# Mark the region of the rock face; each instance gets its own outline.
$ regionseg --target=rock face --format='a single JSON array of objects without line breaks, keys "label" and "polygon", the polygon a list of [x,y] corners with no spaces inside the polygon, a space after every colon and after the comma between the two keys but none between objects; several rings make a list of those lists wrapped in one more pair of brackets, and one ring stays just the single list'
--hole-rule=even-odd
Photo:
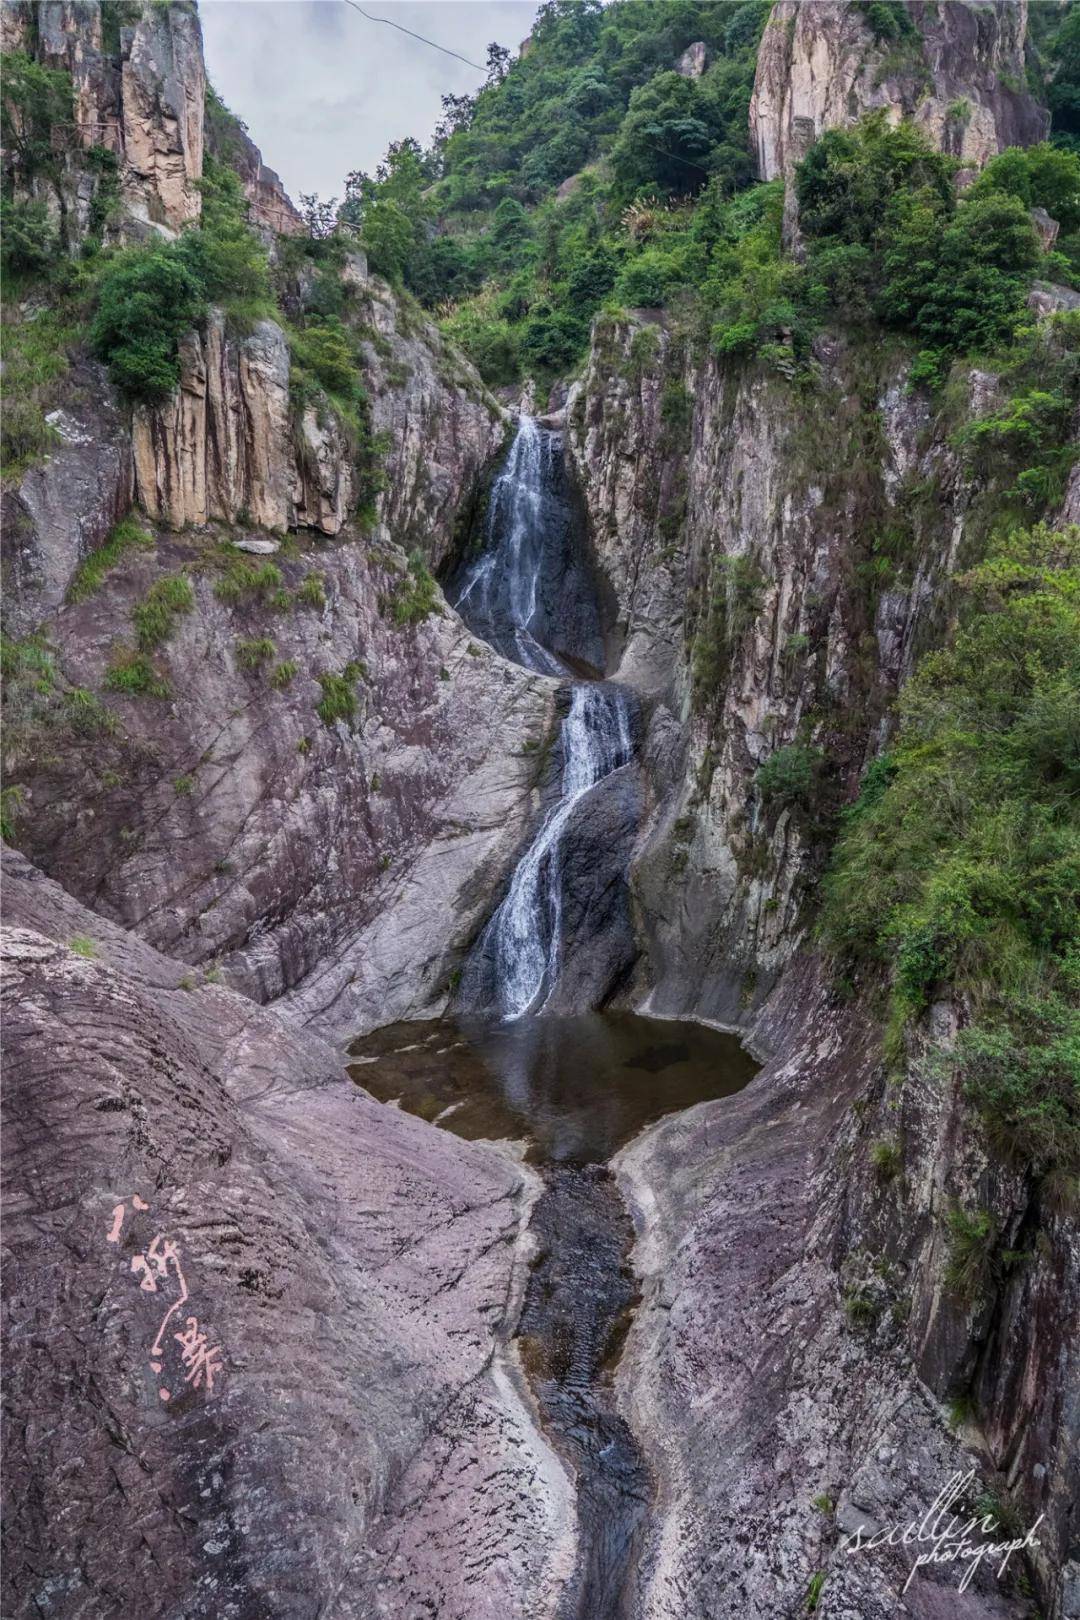
[{"label": "rock face", "polygon": [[[43,0],[35,7],[36,35],[33,48],[42,63],[71,71],[74,87],[74,137],[79,148],[102,147],[118,156],[123,200],[132,217],[171,234],[200,216],[201,200],[197,185],[202,169],[205,76],[200,28],[195,6],[178,0],[166,5],[147,4],[129,25],[125,16],[118,30],[118,52],[103,40],[102,7],[93,0]],[[31,8],[5,0],[4,10],[13,12],[8,31],[26,41],[33,37],[25,22]]]},{"label": "rock face", "polygon": [[263,162],[261,153],[239,120],[218,105],[206,124],[206,150],[219,160],[231,166],[239,176],[249,203],[251,221],[257,227],[272,234],[301,235],[305,229],[303,219],[287,194],[279,175]]},{"label": "rock face", "polygon": [[250,335],[238,340],[227,337],[223,313],[215,309],[201,330],[192,330],[181,343],[181,385],[166,405],[137,407],[132,418],[136,498],[149,516],[177,528],[206,524],[209,519],[234,522],[243,511],[254,525],[272,530],[284,530],[289,518],[289,356],[284,334],[276,322],[261,320]]},{"label": "rock face", "polygon": [[[65,688],[103,693],[114,719],[83,736],[71,731],[64,707],[27,720],[23,749],[13,727],[11,781],[26,783],[23,844],[65,887],[156,945],[191,963],[220,960],[232,982],[263,1000],[291,992],[302,1011],[343,1036],[439,1002],[453,966],[531,814],[534,761],[520,750],[523,735],[544,733],[552,711],[554,683],[510,666],[473,642],[446,606],[418,627],[395,625],[391,605],[410,583],[399,552],[370,557],[354,536],[279,562],[281,585],[252,587],[230,603],[215,593],[223,562],[214,534],[193,532],[137,554],[109,577],[108,588],[46,622]],[[157,580],[181,574],[193,581],[194,605],[155,660],[170,696],[115,697],[104,686],[107,665],[130,635],[129,615]],[[327,724],[317,712],[326,692],[319,678],[339,678],[356,712]],[[52,727],[61,748],[41,747]]]},{"label": "rock face", "polygon": [[[904,9],[913,29],[897,39],[876,39],[867,13],[843,0],[779,0],[773,8],[760,47],[750,114],[751,134],[761,179],[791,178],[799,160],[825,129],[854,123],[867,112],[881,108],[892,123],[909,116],[936,146],[975,168],[1006,146],[1031,144],[1046,137],[1049,118],[1026,91],[1024,49],[1027,27],[1027,0],[989,0],[972,6],[964,0],[912,0]],[[789,195],[788,232],[794,231],[794,204]]]},{"label": "rock face", "polygon": [[[635,1257],[645,1292],[616,1378],[622,1409],[658,1473],[660,1499],[642,1555],[631,1611],[643,1620],[800,1612],[816,1576],[822,1612],[881,1620],[897,1615],[990,1617],[1026,1612],[1016,1585],[985,1572],[960,1596],[961,1565],[924,1566],[905,1589],[914,1557],[910,1549],[846,1551],[843,1541],[863,1525],[867,1535],[920,1520],[953,1474],[999,1467],[994,1489],[1013,1486],[1024,1502],[1022,1535],[1044,1511],[1036,1556],[1051,1594],[1048,1613],[1074,1614],[1076,1567],[1067,1563],[1077,1426],[1068,1391],[1075,1389],[1078,1304],[1075,1225],[1051,1220],[1040,1255],[1031,1254],[1000,1308],[994,1329],[975,1329],[941,1287],[941,1213],[948,1197],[964,1193],[986,1168],[959,1152],[947,1102],[926,1089],[906,1091],[902,1122],[890,1116],[872,1029],[833,1003],[805,959],[752,1025],[751,1040],[772,1046],[773,1059],[741,1095],[667,1119],[625,1150],[616,1162],[640,1232]],[[956,1387],[960,1348],[974,1346],[986,1380],[1014,1380],[987,1433],[949,1433],[941,1403]],[[867,1164],[866,1140],[884,1126],[913,1144],[901,1179],[885,1181]],[[1061,1314],[1057,1324],[1023,1322],[1024,1310],[1054,1292]],[[1066,1358],[1054,1373],[1041,1360],[1052,1342]]]},{"label": "rock face", "polygon": [[[885,366],[871,382],[854,383],[850,355],[832,340],[818,347],[823,374],[820,404],[836,427],[827,447],[805,429],[805,402],[782,381],[710,361],[695,367],[663,327],[631,321],[598,326],[589,367],[568,408],[568,435],[593,523],[597,553],[617,600],[617,633],[625,644],[618,674],[650,698],[645,754],[655,793],[653,815],[636,857],[635,886],[651,954],[640,980],[656,1011],[739,1020],[747,993],[759,997],[800,943],[797,915],[809,879],[807,825],[796,806],[764,805],[753,784],[760,765],[777,750],[800,741],[823,747],[847,793],[878,746],[878,726],[933,612],[935,585],[949,571],[973,490],[924,397],[906,392],[903,375]],[[852,572],[878,522],[903,532],[893,581],[869,600]],[[862,437],[869,417],[881,424],[881,441],[868,463]],[[665,420],[664,399],[681,401],[679,430]]]},{"label": "rock face", "polygon": [[6,634],[17,637],[29,635],[42,620],[59,609],[79,562],[100,545],[130,505],[133,475],[130,431],[101,366],[85,360],[72,368],[67,402],[47,417],[55,440],[45,459],[26,473],[17,488],[2,491],[4,615]]},{"label": "rock face", "polygon": [[225,1615],[385,1617],[418,1613],[421,1596],[458,1620],[546,1615],[574,1551],[567,1479],[517,1395],[502,1345],[520,1284],[520,1233],[536,1178],[490,1147],[462,1142],[370,1099],[346,1078],[335,1051],[223,988],[188,988],[180,967],[84,909],[19,858],[5,855],[5,1291],[11,1329],[5,1364],[5,1614],[95,1620],[104,1613],[213,1620]]},{"label": "rock face", "polygon": [[[311,404],[297,411],[289,403],[290,356],[284,333],[274,321],[261,320],[247,337],[231,336],[222,313],[214,310],[202,328],[188,333],[181,346],[181,384],[176,394],[163,405],[137,407],[133,427],[136,497],[149,515],[176,528],[239,519],[267,529],[308,528],[336,536],[351,518],[363,488],[351,438],[330,409]],[[372,515],[379,532],[410,549],[419,548],[438,567],[451,547],[457,515],[504,436],[504,417],[473,368],[445,342],[431,323],[413,317],[406,321],[388,285],[367,274],[363,259],[355,255],[344,271],[354,325],[369,336],[363,344],[363,378],[371,397],[371,433],[379,447],[380,487],[371,494]]]},{"label": "rock face", "polygon": [[381,279],[368,275],[364,258],[355,255],[345,266],[344,277],[356,292],[356,321],[369,332],[363,344],[364,378],[372,403],[372,426],[385,448],[384,485],[377,498],[378,522],[406,549],[420,548],[433,568],[441,567],[452,551],[466,495],[476,492],[481,477],[509,431],[509,421],[472,366],[424,316],[400,303]]}]

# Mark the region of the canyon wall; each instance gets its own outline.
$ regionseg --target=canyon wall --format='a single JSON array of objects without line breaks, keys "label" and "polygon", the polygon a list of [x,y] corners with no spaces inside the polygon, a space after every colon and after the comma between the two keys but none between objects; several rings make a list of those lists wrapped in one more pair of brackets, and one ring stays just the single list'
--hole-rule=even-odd
[{"label": "canyon wall", "polygon": [[[1050,118],[1028,92],[1026,77],[1027,0],[998,0],[972,5],[965,0],[915,0],[898,9],[907,22],[889,35],[875,32],[873,8],[851,4],[846,0],[779,0],[773,7],[760,46],[750,115],[751,137],[761,180],[792,179],[796,165],[824,130],[850,125],[869,111],[881,110],[892,124],[908,117],[941,150],[956,156],[965,167],[976,169],[1005,147],[1030,145],[1047,137]],[[787,221],[789,236],[795,232],[795,209],[789,186]]]}]

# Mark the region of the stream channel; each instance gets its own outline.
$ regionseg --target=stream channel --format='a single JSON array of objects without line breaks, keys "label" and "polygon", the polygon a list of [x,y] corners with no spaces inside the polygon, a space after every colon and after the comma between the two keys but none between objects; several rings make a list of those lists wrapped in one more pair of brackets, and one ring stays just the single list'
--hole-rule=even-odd
[{"label": "stream channel", "polygon": [[734,1037],[698,1024],[657,1020],[625,1011],[547,1011],[576,949],[565,892],[576,822],[592,792],[620,771],[636,770],[634,695],[602,677],[604,648],[599,601],[566,479],[561,436],[523,415],[502,469],[493,484],[480,549],[462,564],[446,591],[467,624],[508,659],[571,683],[559,741],[560,781],[465,967],[455,1017],[386,1026],[352,1044],[352,1074],[368,1091],[467,1138],[518,1139],[545,1182],[530,1219],[537,1247],[516,1332],[518,1350],[547,1435],[576,1479],[579,1532],[578,1568],[561,1601],[560,1620],[633,1620],[630,1596],[636,1546],[654,1488],[634,1436],[616,1408],[612,1376],[638,1294],[629,1263],[634,1228],[608,1162],[632,1138],[662,1115],[741,1090],[758,1067]]}]

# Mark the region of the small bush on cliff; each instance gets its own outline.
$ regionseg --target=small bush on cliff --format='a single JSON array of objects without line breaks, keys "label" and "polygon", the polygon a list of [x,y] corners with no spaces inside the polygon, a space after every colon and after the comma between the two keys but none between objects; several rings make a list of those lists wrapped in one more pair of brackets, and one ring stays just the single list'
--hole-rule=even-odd
[{"label": "small bush on cliff", "polygon": [[422,555],[418,550],[410,554],[407,574],[390,601],[390,615],[394,624],[400,627],[419,624],[437,609],[438,589]]},{"label": "small bush on cliff", "polygon": [[965,1303],[974,1304],[992,1277],[992,1260],[997,1231],[992,1215],[984,1210],[969,1211],[955,1203],[948,1213],[947,1220],[950,1237],[949,1258],[945,1274],[946,1285]]},{"label": "small bush on cliff", "polygon": [[125,250],[108,263],[100,278],[97,310],[91,327],[91,340],[96,352],[108,365],[112,381],[132,399],[154,403],[168,396],[178,383],[180,372],[178,353],[179,339],[206,313],[207,297],[199,278],[177,244],[164,243]]},{"label": "small bush on cliff", "polygon": [[1042,1171],[1076,1175],[1080,1167],[1080,528],[1055,533],[1042,526],[1000,538],[985,562],[960,577],[961,623],[949,646],[925,659],[901,698],[901,727],[887,765],[848,814],[826,889],[824,932],[839,953],[892,965],[892,1016],[897,1027],[918,1016],[936,994],[964,992],[972,1009],[970,1021],[943,1061],[981,1113],[996,1144]]},{"label": "small bush on cliff", "polygon": [[755,780],[763,802],[779,809],[790,808],[810,809],[813,804],[823,761],[821,750],[801,744],[791,744],[778,749],[764,761],[757,771]]}]

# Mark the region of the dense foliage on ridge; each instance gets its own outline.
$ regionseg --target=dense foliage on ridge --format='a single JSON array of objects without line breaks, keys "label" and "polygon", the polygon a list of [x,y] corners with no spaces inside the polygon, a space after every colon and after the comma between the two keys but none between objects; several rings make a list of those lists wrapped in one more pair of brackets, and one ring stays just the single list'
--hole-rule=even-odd
[{"label": "dense foliage on ridge", "polygon": [[[374,267],[441,312],[444,324],[493,384],[557,376],[581,359],[592,319],[600,308],[694,306],[696,329],[722,352],[756,353],[790,371],[823,319],[878,320],[910,332],[931,354],[981,348],[1009,338],[1033,274],[1074,284],[1080,263],[1076,199],[1080,186],[1071,108],[1080,102],[1080,15],[1074,7],[1034,6],[1030,74],[1040,93],[1048,80],[1055,110],[1054,145],[1001,158],[979,185],[979,209],[957,206],[952,180],[957,164],[929,150],[914,132],[892,133],[873,120],[862,134],[838,131],[819,143],[802,184],[835,194],[814,209],[815,262],[805,274],[781,253],[781,187],[753,185],[747,116],[758,43],[769,3],[629,0],[604,8],[596,0],[552,0],[541,8],[527,52],[512,64],[493,46],[489,82],[475,98],[445,97],[446,116],[429,152],[410,139],[394,144],[375,175],[353,174],[341,218],[360,231]],[[879,4],[860,7],[878,42],[918,43],[905,7]],[[1063,226],[1059,251],[1047,260],[1021,212],[1043,205]],[[707,67],[698,79],[675,71],[682,51],[695,42],[706,46]],[[913,297],[928,270],[937,297]],[[904,264],[919,267],[906,293],[900,282]],[[956,281],[957,262],[967,254],[977,262]],[[887,199],[887,221],[874,211]]]}]

